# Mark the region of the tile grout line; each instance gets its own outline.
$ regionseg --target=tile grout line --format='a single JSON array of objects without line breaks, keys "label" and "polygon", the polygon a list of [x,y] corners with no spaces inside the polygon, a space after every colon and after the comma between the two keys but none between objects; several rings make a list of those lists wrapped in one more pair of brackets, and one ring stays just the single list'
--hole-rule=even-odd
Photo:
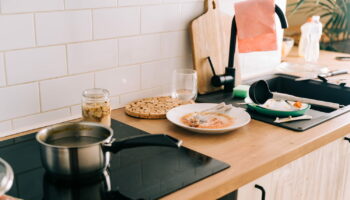
[{"label": "tile grout line", "polygon": [[39,103],[40,113],[42,113],[43,112],[42,107],[42,100],[41,89],[41,85],[40,81],[38,81],[38,85],[39,99]]},{"label": "tile grout line", "polygon": [[154,60],[150,60],[141,62],[134,63],[121,65],[118,64],[112,67],[108,67],[103,69],[99,69],[92,71],[83,72],[71,74],[68,74],[61,76],[52,77],[44,79],[30,81],[26,82],[11,84],[9,84],[5,86],[0,87],[1,88],[3,88],[17,86],[34,83],[40,81],[40,82],[45,81],[58,79],[68,77],[73,77],[81,75],[86,75],[92,73],[107,71],[109,70],[127,67],[137,66],[135,65],[150,64],[156,62],[166,61],[168,60],[177,59],[186,58],[186,55],[180,55],[182,56],[169,57],[163,58],[159,58]]},{"label": "tile grout line", "polygon": [[66,62],[65,60],[66,66],[66,73],[68,73],[64,76],[61,77],[65,77],[70,75],[69,68],[68,52],[68,45],[67,44],[63,45],[65,46],[65,56]]},{"label": "tile grout line", "polygon": [[90,14],[91,12],[91,35],[92,41],[95,41],[94,26],[94,14],[92,13],[94,13],[93,9],[89,9],[91,10]]},{"label": "tile grout line", "polygon": [[4,70],[5,84],[6,85],[2,87],[8,87],[9,83],[8,82],[7,72],[6,59],[5,53],[2,53],[3,60]]},{"label": "tile grout line", "polygon": [[35,47],[33,48],[35,48],[40,45],[38,45],[37,36],[37,32],[36,17],[36,13],[33,13],[33,22],[34,28],[33,26],[34,30],[33,28],[34,32],[34,37]]},{"label": "tile grout line", "polygon": [[127,39],[139,37],[153,36],[163,34],[169,34],[179,32],[183,32],[187,30],[183,29],[180,29],[182,30],[172,30],[160,32],[148,33],[143,33],[135,34],[120,36],[116,36],[108,38],[99,38],[92,40],[72,41],[74,42],[59,43],[55,44],[41,45],[29,47],[19,48],[12,49],[0,50],[0,54],[2,52],[10,52],[15,51],[28,50],[33,49],[50,47],[68,45],[73,44],[77,44],[101,41],[119,39]]}]

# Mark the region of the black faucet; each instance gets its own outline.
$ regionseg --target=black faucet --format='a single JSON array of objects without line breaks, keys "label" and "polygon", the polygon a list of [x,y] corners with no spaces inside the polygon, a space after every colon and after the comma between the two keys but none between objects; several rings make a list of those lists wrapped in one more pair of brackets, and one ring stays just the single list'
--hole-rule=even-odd
[{"label": "black faucet", "polygon": [[[233,17],[231,29],[231,34],[230,45],[229,54],[228,67],[225,68],[225,74],[221,75],[216,75],[210,59],[210,57],[208,57],[209,62],[214,74],[212,78],[211,79],[211,84],[216,87],[220,87],[220,86],[224,85],[224,92],[230,92],[232,93],[234,87],[235,77],[234,59],[236,44],[237,29],[235,17]],[[279,18],[281,23],[281,27],[284,29],[288,27],[288,25],[284,14],[282,10],[276,5],[275,6],[275,11]]]}]

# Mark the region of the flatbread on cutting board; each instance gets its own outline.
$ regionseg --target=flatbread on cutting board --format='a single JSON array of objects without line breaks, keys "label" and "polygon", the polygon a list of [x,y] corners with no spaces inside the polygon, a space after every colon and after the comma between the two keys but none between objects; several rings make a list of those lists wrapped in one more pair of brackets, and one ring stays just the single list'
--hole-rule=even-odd
[{"label": "flatbread on cutting board", "polygon": [[178,99],[172,98],[169,96],[163,96],[159,97],[155,97],[145,98],[131,102],[125,106],[125,110],[126,114],[127,114],[134,117],[148,119],[162,119],[166,118],[166,113],[171,109],[178,106],[187,104],[194,103],[193,101],[183,101]]}]

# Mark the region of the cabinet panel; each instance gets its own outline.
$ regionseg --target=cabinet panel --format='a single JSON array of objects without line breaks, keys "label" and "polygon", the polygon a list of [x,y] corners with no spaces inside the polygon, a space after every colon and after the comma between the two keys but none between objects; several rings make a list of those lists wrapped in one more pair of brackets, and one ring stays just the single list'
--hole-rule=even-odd
[{"label": "cabinet panel", "polygon": [[[339,200],[343,199],[345,200],[350,199],[350,168],[350,143],[341,138],[288,164],[283,167],[272,172],[259,179],[248,184],[238,190],[238,200],[261,200],[261,192],[254,188],[254,184],[261,184],[266,190],[266,200],[311,200],[309,199],[326,200],[335,199]],[[348,190],[346,190],[346,185],[348,186]]]}]

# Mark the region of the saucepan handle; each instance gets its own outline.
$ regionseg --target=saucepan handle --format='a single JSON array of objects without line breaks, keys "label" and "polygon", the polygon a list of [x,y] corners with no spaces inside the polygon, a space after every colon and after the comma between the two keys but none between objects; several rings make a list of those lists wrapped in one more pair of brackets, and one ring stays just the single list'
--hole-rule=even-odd
[{"label": "saucepan handle", "polygon": [[110,144],[105,144],[103,147],[104,150],[109,152],[116,153],[122,149],[138,147],[145,146],[159,146],[176,147],[180,147],[182,143],[182,141],[175,138],[167,135],[165,134],[155,134],[153,135],[143,135],[131,137],[129,137],[125,139],[114,141]]}]

